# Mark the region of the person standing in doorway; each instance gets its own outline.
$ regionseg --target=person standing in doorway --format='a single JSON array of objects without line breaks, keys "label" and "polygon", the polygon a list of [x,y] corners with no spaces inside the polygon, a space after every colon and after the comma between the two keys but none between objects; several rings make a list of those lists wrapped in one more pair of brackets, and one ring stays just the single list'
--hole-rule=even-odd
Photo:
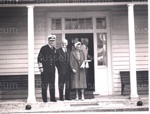
[{"label": "person standing in doorway", "polygon": [[84,52],[85,58],[87,61],[88,53],[88,39],[87,38],[83,38],[81,48],[80,49]]},{"label": "person standing in doorway", "polygon": [[74,44],[75,48],[75,50],[73,51],[71,51],[70,58],[70,65],[72,70],[71,79],[71,85],[72,89],[75,89],[76,93],[76,100],[80,99],[79,98],[79,90],[81,90],[81,99],[84,100],[84,91],[87,87],[86,76],[85,69],[83,68],[81,68],[82,63],[85,61],[85,56],[83,51],[81,49],[80,51],[81,43],[82,42],[78,42]]},{"label": "person standing in doorway", "polygon": [[50,98],[50,101],[55,102],[57,102],[55,96],[55,65],[56,67],[55,63],[57,58],[56,55],[56,50],[54,46],[55,44],[56,36],[54,35],[49,35],[48,38],[48,44],[43,46],[40,50],[38,57],[38,61],[39,69],[41,73],[42,91],[42,96],[43,102],[47,102],[47,89],[49,85]]},{"label": "person standing in doorway", "polygon": [[70,65],[70,51],[71,50],[67,49],[68,42],[65,38],[62,42],[62,47],[56,50],[57,56],[58,58],[56,63],[58,64],[56,64],[58,71],[59,76],[58,78],[59,92],[59,96],[61,101],[65,101],[64,100],[63,96],[64,84],[66,84],[65,91],[65,100],[71,100],[70,95],[70,77],[71,73],[70,75],[71,70]]}]

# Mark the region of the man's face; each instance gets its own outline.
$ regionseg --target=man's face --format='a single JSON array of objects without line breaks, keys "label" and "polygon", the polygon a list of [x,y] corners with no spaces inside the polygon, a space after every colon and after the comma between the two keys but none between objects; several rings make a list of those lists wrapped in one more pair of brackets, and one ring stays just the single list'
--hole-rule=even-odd
[{"label": "man's face", "polygon": [[50,46],[54,46],[55,44],[55,40],[48,40],[48,42]]},{"label": "man's face", "polygon": [[88,47],[88,39],[85,39],[82,41],[84,45]]},{"label": "man's face", "polygon": [[67,47],[68,43],[69,42],[65,41],[63,42],[62,43],[62,47],[65,48]]}]

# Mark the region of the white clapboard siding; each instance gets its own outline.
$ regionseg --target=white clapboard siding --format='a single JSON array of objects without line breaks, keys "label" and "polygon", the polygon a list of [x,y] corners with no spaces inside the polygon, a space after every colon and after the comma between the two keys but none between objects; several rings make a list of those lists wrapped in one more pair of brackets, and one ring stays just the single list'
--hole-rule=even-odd
[{"label": "white clapboard siding", "polygon": [[119,44],[117,45],[112,45],[112,49],[121,49],[128,48],[130,46],[127,44],[123,44],[125,45]]},{"label": "white clapboard siding", "polygon": [[[0,75],[8,75],[27,74],[28,72],[28,53],[27,34],[27,8],[10,8],[6,9],[7,8],[0,10],[0,23],[1,21],[0,25],[1,30],[0,35]],[[35,41],[35,57],[37,60],[37,54],[42,46],[45,45],[46,25],[45,26],[46,21],[45,14],[47,12],[41,10],[41,12],[37,12],[35,8],[35,17],[34,21],[35,25],[34,27]],[[37,68],[37,61],[35,61],[35,73],[39,73],[39,71]]]},{"label": "white clapboard siding", "polygon": [[118,78],[114,78],[113,80],[114,84],[115,82],[120,83],[122,81]]},{"label": "white clapboard siding", "polygon": [[9,50],[7,49],[12,50],[19,50],[17,49],[22,50],[20,49],[26,50],[27,49],[27,45],[10,45],[6,46],[2,45],[1,47],[0,45],[0,50]]},{"label": "white clapboard siding", "polygon": [[0,36],[0,75],[8,75],[27,74],[28,70],[27,69],[27,53],[28,55],[27,48],[27,8],[1,8],[0,13],[0,29],[1,27]]},{"label": "white clapboard siding", "polygon": [[1,61],[0,65],[3,64],[3,65],[12,64],[28,64],[28,63],[27,59],[12,59],[8,60],[10,59],[6,59],[2,61]]},{"label": "white clapboard siding", "polygon": [[1,66],[0,64],[0,68],[3,69],[9,68],[9,69],[22,68],[27,68],[28,64],[5,64],[7,65],[2,64]]},{"label": "white clapboard siding", "polygon": [[27,38],[27,36],[22,36],[24,35],[20,36],[14,36],[8,37],[9,35],[5,36],[0,36],[0,40],[3,41],[11,41],[22,40],[26,40]]},{"label": "white clapboard siding", "polygon": [[9,48],[6,52],[6,50],[1,50],[3,51],[0,50],[1,55],[12,55],[13,54],[18,55],[23,54],[27,54],[27,49],[25,50],[21,49],[23,50],[18,49],[14,50],[9,50]]},{"label": "white clapboard siding", "polygon": [[[129,70],[129,48],[128,29],[128,16],[127,11],[117,11],[112,13],[112,32],[111,36],[112,42],[111,40],[112,48],[112,58],[113,80],[114,90],[114,94],[119,95],[121,94],[121,83],[120,76],[119,72]],[[148,69],[148,37],[147,26],[148,22],[147,15],[146,13],[143,13],[144,11],[141,13],[137,13],[138,11],[135,14],[135,35],[136,41],[135,39],[136,47],[136,69],[139,70],[143,70]]]},{"label": "white clapboard siding", "polygon": [[34,13],[35,13],[35,22],[34,20],[35,24],[34,28],[35,34],[35,38],[34,53],[34,62],[35,66],[34,64],[35,67],[34,72],[35,70],[35,74],[40,74],[38,67],[37,60],[38,54],[40,50],[40,48],[46,44],[46,34],[47,30],[46,25],[46,20],[45,15],[47,13],[42,10],[38,11],[37,12],[38,8],[37,8]]},{"label": "white clapboard siding", "polygon": [[[1,41],[1,44],[0,45],[5,46],[6,46],[10,45],[8,46],[13,45],[27,45],[27,38],[26,40],[22,40],[10,41]],[[12,36],[7,36],[10,37]]]}]

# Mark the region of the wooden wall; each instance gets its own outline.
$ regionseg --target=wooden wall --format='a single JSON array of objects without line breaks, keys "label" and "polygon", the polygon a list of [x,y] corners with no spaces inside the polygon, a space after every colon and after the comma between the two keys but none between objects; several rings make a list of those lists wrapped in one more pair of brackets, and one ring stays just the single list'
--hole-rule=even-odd
[{"label": "wooden wall", "polygon": [[[28,55],[27,36],[27,8],[1,8],[0,11],[0,75],[18,75],[27,74],[28,72],[28,61],[27,59]],[[37,12],[36,10],[34,11],[35,15],[34,19],[35,23],[34,27],[35,35],[35,61],[34,59],[35,65],[35,74],[38,74],[39,72],[38,68],[37,67],[37,55],[39,51],[40,47],[46,44],[45,38],[46,34],[45,15],[46,12],[42,13]]]},{"label": "wooden wall", "polygon": [[0,75],[7,75],[22,74],[26,74],[27,72],[27,9],[23,8],[0,8]]},{"label": "wooden wall", "polygon": [[[113,80],[114,94],[116,94],[120,95],[121,91],[121,82],[120,78],[119,71],[122,71],[129,70],[129,47],[128,28],[128,13],[126,8],[122,8],[121,10],[117,10],[112,12],[112,29],[111,33],[112,49],[112,64]],[[148,21],[147,6],[146,8],[142,6],[135,6],[135,31],[136,49],[136,69],[139,70],[148,70]]]}]

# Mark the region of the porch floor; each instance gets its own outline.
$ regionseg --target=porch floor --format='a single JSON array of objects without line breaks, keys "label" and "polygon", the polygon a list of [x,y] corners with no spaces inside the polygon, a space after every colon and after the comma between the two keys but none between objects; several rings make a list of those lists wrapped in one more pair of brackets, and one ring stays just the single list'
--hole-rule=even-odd
[{"label": "porch floor", "polygon": [[[149,109],[149,96],[147,95],[141,95],[140,94],[139,99],[130,100],[129,97],[130,96],[105,96],[95,95],[94,98],[90,99],[85,99],[84,101],[78,100],[79,101],[74,100],[68,101],[67,100],[63,101],[52,102],[44,103],[42,102],[41,98],[36,98],[37,102],[33,103],[28,103],[27,104],[26,99],[10,99],[0,100],[0,105],[1,113],[49,113],[67,112],[104,112],[129,111],[148,111]],[[28,104],[29,104],[33,107],[32,108],[31,110],[25,110],[25,106]],[[137,106],[137,101],[139,101],[139,100],[143,102],[143,105],[141,106]]]}]

